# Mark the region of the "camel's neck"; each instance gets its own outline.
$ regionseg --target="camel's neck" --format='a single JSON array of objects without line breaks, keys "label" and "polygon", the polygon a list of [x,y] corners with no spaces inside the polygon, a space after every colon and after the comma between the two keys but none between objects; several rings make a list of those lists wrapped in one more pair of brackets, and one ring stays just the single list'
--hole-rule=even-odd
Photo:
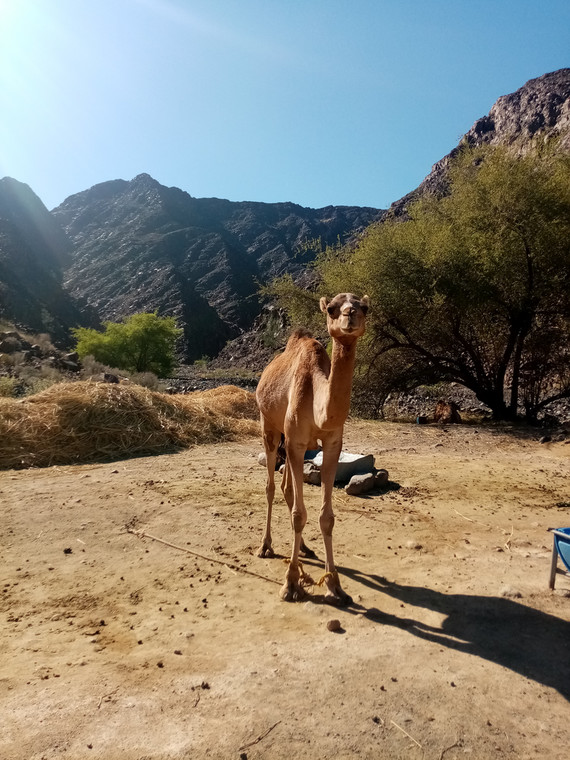
[{"label": "camel's neck", "polygon": [[333,346],[330,373],[328,379],[326,391],[326,402],[324,406],[324,410],[327,427],[342,426],[348,415],[350,404],[352,384],[356,353],[356,340],[346,345],[333,338]]}]

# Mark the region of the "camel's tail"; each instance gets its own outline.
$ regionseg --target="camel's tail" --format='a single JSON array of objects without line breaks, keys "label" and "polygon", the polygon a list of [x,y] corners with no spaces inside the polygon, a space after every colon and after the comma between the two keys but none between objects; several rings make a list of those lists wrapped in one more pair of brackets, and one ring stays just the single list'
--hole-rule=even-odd
[{"label": "camel's tail", "polygon": [[286,459],[285,438],[284,434],[282,432],[279,446],[278,444],[277,454],[276,469],[278,470],[281,465],[285,463]]}]

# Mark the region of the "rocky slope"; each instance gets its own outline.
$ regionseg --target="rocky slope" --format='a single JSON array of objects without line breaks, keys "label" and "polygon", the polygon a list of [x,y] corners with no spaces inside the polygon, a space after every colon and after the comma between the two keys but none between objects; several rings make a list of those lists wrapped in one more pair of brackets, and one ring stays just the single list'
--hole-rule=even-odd
[{"label": "rocky slope", "polygon": [[[0,181],[0,315],[37,331],[50,332],[55,340],[65,341],[70,325],[93,323],[95,313],[102,319],[116,320],[141,310],[176,316],[184,330],[183,358],[189,361],[204,355],[215,356],[230,338],[242,337],[226,351],[228,363],[248,366],[251,342],[243,335],[255,322],[264,330],[258,294],[259,285],[285,272],[304,277],[315,250],[306,244],[318,239],[324,245],[347,240],[386,214],[373,208],[346,207],[304,208],[292,203],[270,204],[194,198],[180,189],[164,187],[144,173],[131,181],[111,180],[72,196],[50,214],[27,186],[8,178]],[[516,92],[499,98],[487,116],[478,119],[459,144],[506,144],[521,152],[547,143],[557,150],[570,151],[570,69],[563,69],[529,81]],[[447,166],[459,147],[436,163],[420,187],[392,205],[391,213],[404,214],[409,202],[423,192],[444,192]],[[267,346],[259,345],[260,356]]]},{"label": "rocky slope", "polygon": [[288,203],[271,204],[195,198],[177,188],[166,188],[145,173],[129,181],[118,180],[104,183],[69,198],[51,213],[65,230],[73,245],[72,260],[65,273],[65,285],[74,296],[84,298],[104,319],[115,320],[138,311],[158,311],[159,315],[175,315],[185,332],[184,359],[191,360],[205,355],[214,356],[228,340],[250,326],[260,310],[258,295],[259,285],[285,272],[300,273],[314,256],[313,251],[305,250],[307,243],[316,239],[327,244],[346,239],[381,217],[383,212],[376,209],[355,207],[331,207],[315,210]]},{"label": "rocky slope", "polygon": [[69,340],[69,328],[81,324],[97,324],[95,316],[64,289],[62,283],[62,269],[69,264],[71,243],[57,222],[40,200],[27,185],[10,178],[0,179],[0,317],[20,324],[34,331],[50,333],[54,341],[66,344]]},{"label": "rocky slope", "polygon": [[[554,150],[570,152],[570,69],[562,69],[529,81],[516,92],[499,98],[487,116],[478,119],[456,148],[434,165],[431,172],[417,188],[390,206],[389,215],[400,216],[405,215],[408,205],[424,193],[443,193],[446,189],[446,174],[451,160],[465,142],[474,146],[484,144],[511,146],[515,151],[523,153],[533,148],[548,145]],[[261,336],[267,316],[263,315],[251,332],[230,342],[219,355],[216,362],[217,366],[232,367],[252,364],[257,367],[272,352],[262,345]],[[280,341],[284,345],[288,330],[281,330]]]},{"label": "rocky slope", "polygon": [[479,118],[461,140],[458,146],[434,165],[431,171],[418,188],[391,205],[391,212],[398,215],[404,213],[409,203],[425,192],[444,192],[446,173],[450,162],[464,143],[473,146],[485,145],[507,145],[520,154],[549,145],[553,150],[570,152],[570,68],[564,68],[531,80],[514,93],[500,97],[492,107],[488,115]]}]

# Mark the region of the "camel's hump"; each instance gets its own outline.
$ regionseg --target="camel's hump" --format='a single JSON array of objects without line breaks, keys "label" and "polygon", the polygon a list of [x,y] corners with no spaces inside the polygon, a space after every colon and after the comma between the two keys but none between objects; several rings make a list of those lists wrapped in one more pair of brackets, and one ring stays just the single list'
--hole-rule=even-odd
[{"label": "camel's hump", "polygon": [[294,331],[290,336],[287,343],[287,348],[289,347],[298,341],[307,338],[312,339],[313,337],[312,333],[307,329],[303,328],[299,328]]}]

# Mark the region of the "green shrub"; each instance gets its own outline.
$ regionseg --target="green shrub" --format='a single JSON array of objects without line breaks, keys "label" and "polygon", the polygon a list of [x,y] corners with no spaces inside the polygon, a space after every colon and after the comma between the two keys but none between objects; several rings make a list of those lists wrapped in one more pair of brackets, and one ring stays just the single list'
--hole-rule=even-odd
[{"label": "green shrub", "polygon": [[160,317],[155,313],[140,313],[124,319],[121,323],[105,322],[103,332],[88,328],[77,328],[73,331],[77,341],[76,349],[81,359],[90,355],[100,362],[131,372],[152,372],[161,377],[167,376],[172,372],[175,362],[174,353],[176,342],[183,332],[177,328],[173,317]]},{"label": "green shrub", "polygon": [[4,376],[0,376],[0,397],[5,397],[10,398],[16,396],[17,394],[18,381],[17,378]]}]

